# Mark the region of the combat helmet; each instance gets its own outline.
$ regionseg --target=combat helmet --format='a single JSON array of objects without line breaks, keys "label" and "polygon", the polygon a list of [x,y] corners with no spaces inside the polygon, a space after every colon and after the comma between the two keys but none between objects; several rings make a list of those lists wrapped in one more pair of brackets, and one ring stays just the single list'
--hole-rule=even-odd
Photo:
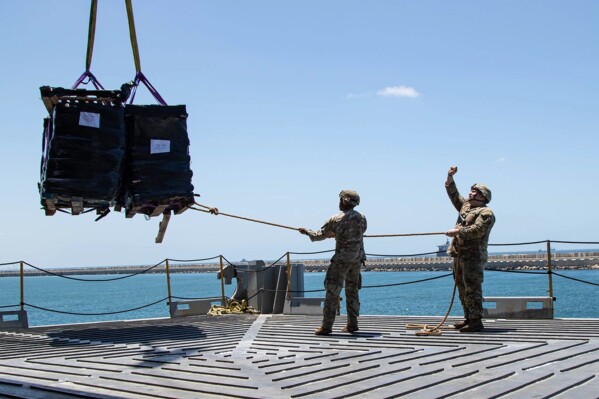
[{"label": "combat helmet", "polygon": [[356,191],[352,190],[342,190],[339,195],[339,196],[344,202],[350,206],[354,207],[360,204],[360,197],[358,193]]},{"label": "combat helmet", "polygon": [[486,201],[487,204],[491,201],[492,195],[491,191],[487,185],[483,184],[477,183],[473,185],[472,185],[471,189],[473,189],[477,190],[485,197]]}]

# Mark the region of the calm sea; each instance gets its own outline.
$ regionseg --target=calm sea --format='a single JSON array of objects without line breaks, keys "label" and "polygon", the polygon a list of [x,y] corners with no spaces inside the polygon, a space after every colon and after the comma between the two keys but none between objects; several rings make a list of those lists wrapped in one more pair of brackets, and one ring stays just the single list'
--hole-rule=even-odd
[{"label": "calm sea", "polygon": [[[25,303],[31,305],[27,307],[30,326],[161,317],[168,317],[166,276],[162,274],[144,274],[113,281],[77,281],[53,276],[25,277]],[[363,272],[363,288],[360,292],[361,315],[399,315],[444,316],[451,298],[453,283],[451,276],[417,283],[412,282],[445,275],[449,272]],[[556,318],[599,318],[599,286],[579,282],[553,275],[554,309]],[[484,296],[547,296],[548,288],[547,275],[485,271]],[[220,282],[214,273],[171,274],[172,296],[182,298],[200,298],[221,296]],[[19,277],[2,277],[0,281],[0,311],[17,309],[20,300]],[[599,270],[560,271],[562,275],[599,284]],[[323,286],[324,273],[305,273],[305,290],[320,290]],[[98,275],[94,276],[70,276],[79,278],[100,280],[122,277],[118,275]],[[463,313],[457,297],[450,315],[458,316]],[[235,285],[225,285],[225,294],[230,297],[235,290]],[[325,292],[309,292],[305,296],[322,297]],[[72,315],[53,311],[84,314],[115,313],[104,315]],[[135,308],[140,309],[123,313],[116,312]],[[144,306],[155,302],[159,302],[149,307]],[[48,310],[35,309],[34,305]]]}]

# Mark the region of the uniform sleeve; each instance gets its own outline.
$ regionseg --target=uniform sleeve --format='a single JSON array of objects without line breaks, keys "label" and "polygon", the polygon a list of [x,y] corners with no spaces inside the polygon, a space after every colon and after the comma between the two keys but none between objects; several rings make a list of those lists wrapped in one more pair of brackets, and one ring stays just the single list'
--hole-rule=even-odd
[{"label": "uniform sleeve", "polygon": [[468,240],[477,238],[481,237],[487,233],[492,227],[495,221],[494,213],[489,209],[480,212],[473,224],[461,228],[458,234],[461,239]]},{"label": "uniform sleeve", "polygon": [[335,223],[336,223],[334,218],[329,218],[325,223],[318,231],[308,230],[308,235],[311,241],[319,241],[323,240],[327,238],[335,238]]},{"label": "uniform sleeve", "polygon": [[453,205],[458,212],[460,211],[462,206],[466,200],[465,199],[465,198],[460,195],[456,185],[455,182],[451,182],[449,185],[445,185],[447,193]]}]

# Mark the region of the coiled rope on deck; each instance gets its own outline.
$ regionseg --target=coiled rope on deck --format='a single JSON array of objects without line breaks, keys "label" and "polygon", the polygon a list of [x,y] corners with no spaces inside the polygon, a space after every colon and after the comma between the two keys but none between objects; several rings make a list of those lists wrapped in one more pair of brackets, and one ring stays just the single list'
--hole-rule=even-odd
[{"label": "coiled rope on deck", "polygon": [[432,327],[426,324],[418,324],[410,323],[406,324],[406,329],[417,329],[420,330],[416,332],[415,335],[420,336],[441,335],[443,329],[454,329],[448,326],[443,326],[448,317],[452,308],[455,296],[457,285],[454,278],[454,284],[453,291],[450,303],[446,313],[443,318],[436,326]]}]

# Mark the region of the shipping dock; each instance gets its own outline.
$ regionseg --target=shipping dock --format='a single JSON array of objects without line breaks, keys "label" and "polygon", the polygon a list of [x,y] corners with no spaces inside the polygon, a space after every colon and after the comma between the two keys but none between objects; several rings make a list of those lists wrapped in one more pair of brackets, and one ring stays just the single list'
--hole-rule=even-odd
[{"label": "shipping dock", "polygon": [[[340,332],[346,316],[338,316],[332,335],[315,337],[312,330],[320,324],[321,315],[271,315],[234,314],[218,316],[200,316],[10,329],[0,332],[0,398],[181,398],[519,398],[599,398],[599,319],[553,319],[541,320],[485,319],[485,329],[478,333],[464,334],[454,330],[445,330],[438,336],[419,336],[405,326],[410,323],[437,325],[442,317],[360,316],[360,331],[352,335]],[[449,324],[458,320],[450,317]]]}]

